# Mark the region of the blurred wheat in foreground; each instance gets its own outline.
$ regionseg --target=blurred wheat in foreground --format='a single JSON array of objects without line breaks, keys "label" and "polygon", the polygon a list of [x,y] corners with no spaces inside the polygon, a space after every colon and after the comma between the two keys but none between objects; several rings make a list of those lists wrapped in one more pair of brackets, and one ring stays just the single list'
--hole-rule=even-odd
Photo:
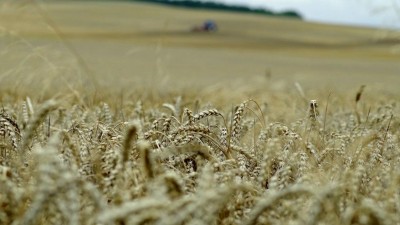
[{"label": "blurred wheat in foreground", "polygon": [[372,104],[368,112],[358,106],[362,93],[357,93],[355,108],[345,106],[345,95],[324,103],[316,100],[311,101],[308,108],[299,101],[298,113],[288,117],[279,117],[284,112],[269,110],[267,105],[251,100],[237,102],[235,106],[222,108],[209,102],[202,103],[184,95],[172,101],[168,98],[153,99],[148,102],[126,102],[122,105],[100,102],[90,106],[71,101],[54,100],[43,102],[28,98],[3,103],[3,108],[0,114],[0,224],[172,224],[385,224],[400,224],[400,166],[398,106],[390,101]]}]

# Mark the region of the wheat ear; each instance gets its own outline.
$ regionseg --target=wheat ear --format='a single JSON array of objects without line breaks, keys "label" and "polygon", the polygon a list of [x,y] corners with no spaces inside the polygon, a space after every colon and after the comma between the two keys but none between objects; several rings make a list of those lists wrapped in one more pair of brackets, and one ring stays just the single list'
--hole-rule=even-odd
[{"label": "wheat ear", "polygon": [[130,152],[132,139],[136,136],[137,136],[137,133],[138,129],[136,125],[131,125],[128,129],[125,135],[123,144],[122,157],[122,161],[123,165],[128,161],[129,155]]},{"label": "wheat ear", "polygon": [[246,225],[253,225],[257,223],[257,219],[261,216],[261,214],[275,203],[281,199],[288,196],[304,194],[311,194],[315,191],[314,190],[310,188],[302,186],[293,186],[288,188],[281,191],[277,191],[268,194],[268,197],[264,198],[263,198],[258,202],[249,216],[248,220],[243,224]]},{"label": "wheat ear", "polygon": [[151,146],[149,142],[145,141],[142,141],[137,143],[137,147],[140,152],[140,156],[141,154],[143,168],[148,178],[154,178],[155,174],[154,168],[153,165],[153,160],[150,153],[151,149]]},{"label": "wheat ear", "polygon": [[27,149],[28,149],[31,142],[36,129],[43,121],[46,117],[49,112],[56,108],[57,104],[54,100],[50,100],[48,101],[47,101],[33,118],[34,119],[30,120],[26,131],[23,137],[21,147],[20,149],[21,153],[20,155],[22,160],[24,161],[25,157],[25,153]]}]

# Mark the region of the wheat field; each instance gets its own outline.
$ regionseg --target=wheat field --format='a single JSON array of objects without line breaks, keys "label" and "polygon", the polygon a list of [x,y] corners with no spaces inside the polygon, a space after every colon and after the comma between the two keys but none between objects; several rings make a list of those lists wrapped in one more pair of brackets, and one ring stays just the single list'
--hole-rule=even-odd
[{"label": "wheat field", "polygon": [[[185,10],[144,4],[120,2],[34,1],[1,1],[0,6],[0,66],[0,224],[24,225],[33,224],[107,225],[116,224],[198,224],[400,224],[400,133],[398,32],[324,25],[258,16],[216,12]],[[188,32],[189,27],[200,22],[205,18],[216,18],[221,30],[215,34],[195,34]]]}]

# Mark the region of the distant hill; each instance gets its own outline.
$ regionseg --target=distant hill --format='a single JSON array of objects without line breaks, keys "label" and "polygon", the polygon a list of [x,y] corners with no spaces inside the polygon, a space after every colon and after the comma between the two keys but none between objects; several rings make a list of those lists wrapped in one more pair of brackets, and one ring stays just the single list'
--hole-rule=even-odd
[{"label": "distant hill", "polygon": [[277,16],[288,17],[298,19],[302,19],[301,15],[298,12],[294,11],[273,12],[273,11],[260,8],[251,8],[244,6],[226,5],[226,4],[210,2],[190,1],[163,0],[130,0],[133,1],[144,2],[162,4],[172,6],[191,8],[198,9],[205,9],[236,12],[247,13],[252,13],[270,16]]}]

